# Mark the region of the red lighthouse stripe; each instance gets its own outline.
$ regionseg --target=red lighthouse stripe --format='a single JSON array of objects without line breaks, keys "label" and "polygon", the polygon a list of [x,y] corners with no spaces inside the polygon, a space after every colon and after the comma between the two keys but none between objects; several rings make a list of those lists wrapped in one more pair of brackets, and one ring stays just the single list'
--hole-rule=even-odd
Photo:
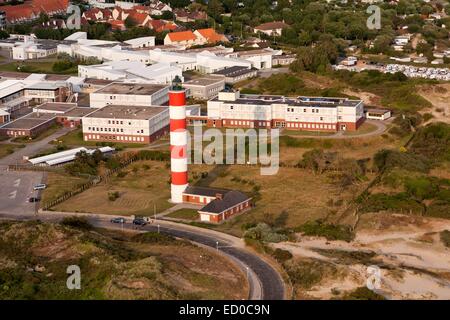
[{"label": "red lighthouse stripe", "polygon": [[185,145],[181,146],[170,146],[170,148],[171,158],[178,159],[182,158],[186,158],[187,154],[187,146]]},{"label": "red lighthouse stripe", "polygon": [[186,129],[186,119],[170,119],[170,131],[174,131],[182,129]]},{"label": "red lighthouse stripe", "polygon": [[186,105],[185,92],[184,90],[180,91],[170,91],[169,94],[169,106],[184,106]]},{"label": "red lighthouse stripe", "polygon": [[187,184],[188,178],[188,173],[186,172],[172,172],[171,175],[171,183],[175,185],[183,185]]}]

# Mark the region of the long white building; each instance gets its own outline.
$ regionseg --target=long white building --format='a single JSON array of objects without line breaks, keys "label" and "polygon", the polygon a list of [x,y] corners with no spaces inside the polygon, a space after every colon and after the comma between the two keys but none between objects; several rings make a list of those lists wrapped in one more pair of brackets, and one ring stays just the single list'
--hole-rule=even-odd
[{"label": "long white building", "polygon": [[213,127],[271,128],[285,128],[289,130],[328,131],[337,131],[342,130],[355,131],[364,121],[363,103],[361,100],[352,100],[345,98],[307,97],[292,97],[261,95],[241,95],[239,91],[221,91],[217,97],[208,101],[207,106],[208,116],[207,125]]},{"label": "long white building", "polygon": [[102,64],[94,65],[79,65],[78,70],[79,76],[83,78],[90,78],[107,80],[143,83],[168,84],[177,76],[183,80],[182,72],[181,68],[172,65],[168,63],[159,63],[149,66],[143,63],[135,61],[110,61]]},{"label": "long white building", "polygon": [[111,105],[100,109],[82,118],[83,136],[85,141],[107,141],[137,143],[151,143],[169,132],[169,107],[155,106],[136,107],[125,105]]},{"label": "long white building", "polygon": [[160,84],[128,83],[114,82],[94,92],[90,93],[90,108],[102,108],[108,105],[117,105],[140,106],[144,107],[167,104],[168,98],[169,86]]}]

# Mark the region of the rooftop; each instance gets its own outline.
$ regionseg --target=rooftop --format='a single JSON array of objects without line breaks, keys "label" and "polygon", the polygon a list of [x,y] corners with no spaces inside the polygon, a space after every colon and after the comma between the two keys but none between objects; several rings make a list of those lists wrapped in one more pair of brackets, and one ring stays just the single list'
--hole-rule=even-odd
[{"label": "rooftop", "polygon": [[264,23],[256,27],[255,28],[255,29],[262,30],[266,30],[281,29],[289,27],[290,26],[281,21],[276,21],[272,22]]},{"label": "rooftop", "polygon": [[195,195],[211,197],[216,197],[217,194],[221,194],[222,196],[231,191],[232,190],[225,189],[206,187],[192,186],[188,186],[184,192],[182,193],[190,195]]},{"label": "rooftop", "polygon": [[[308,97],[304,96],[292,97],[288,97],[273,95],[240,94],[240,95],[237,99],[232,101],[226,100],[221,101],[232,103],[247,104],[262,105],[283,104],[291,106],[306,106],[318,108],[321,107],[329,108],[333,108],[339,106],[357,106],[362,100],[351,100],[347,98],[319,97]],[[220,101],[218,96],[212,99],[214,101]]]},{"label": "rooftop", "polygon": [[226,77],[234,77],[249,73],[256,71],[256,70],[250,68],[238,66],[233,66],[228,68],[226,68],[215,72],[212,74],[221,75],[222,75]]},{"label": "rooftop", "polygon": [[83,107],[76,107],[72,109],[65,113],[64,114],[65,117],[82,117],[87,115],[96,110],[91,109],[93,108]]},{"label": "rooftop", "polygon": [[75,103],[71,103],[53,102],[49,102],[45,103],[34,108],[36,109],[52,111],[59,112],[64,112],[64,113],[76,107],[78,105]]},{"label": "rooftop", "polygon": [[54,119],[55,118],[55,114],[49,113],[34,113],[34,112],[25,116],[14,121],[10,122],[0,128],[3,129],[22,129],[24,130],[31,129]]},{"label": "rooftop", "polygon": [[246,201],[252,199],[245,194],[239,191],[234,190],[228,192],[224,195],[222,199],[217,198],[209,203],[198,211],[202,212],[206,212],[215,214],[219,214],[237,205]]},{"label": "rooftop", "polygon": [[114,82],[94,92],[96,93],[111,94],[119,94],[142,95],[151,95],[169,86],[165,85],[156,84],[128,83],[122,83]]},{"label": "rooftop", "polygon": [[161,113],[169,109],[167,107],[156,106],[142,107],[143,106],[137,107],[121,105],[108,105],[89,114],[85,117],[92,118],[123,119],[127,119],[148,120]]},{"label": "rooftop", "polygon": [[184,83],[184,85],[188,85],[205,86],[213,84],[224,81],[222,77],[216,76],[205,76],[203,77],[202,77],[190,80]]}]

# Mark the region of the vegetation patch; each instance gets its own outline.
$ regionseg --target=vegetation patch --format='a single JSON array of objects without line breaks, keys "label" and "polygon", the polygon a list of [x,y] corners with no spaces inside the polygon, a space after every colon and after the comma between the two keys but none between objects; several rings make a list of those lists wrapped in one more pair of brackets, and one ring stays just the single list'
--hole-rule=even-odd
[{"label": "vegetation patch", "polygon": [[346,225],[337,225],[326,223],[322,220],[318,220],[312,221],[306,223],[301,226],[294,229],[297,232],[301,232],[307,236],[317,236],[324,237],[328,240],[341,240],[349,242],[354,239],[355,235],[350,226]]}]

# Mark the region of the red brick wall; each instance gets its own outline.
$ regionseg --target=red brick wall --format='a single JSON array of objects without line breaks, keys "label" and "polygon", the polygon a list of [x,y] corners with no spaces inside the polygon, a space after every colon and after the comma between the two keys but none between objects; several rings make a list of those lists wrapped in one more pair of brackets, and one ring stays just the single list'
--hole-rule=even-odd
[{"label": "red brick wall", "polygon": [[[102,132],[88,133],[83,133],[83,139],[86,141],[99,141],[125,143],[135,143],[139,144],[150,143],[155,141],[169,132],[169,125],[148,136],[136,135],[130,135],[118,133],[106,133]],[[144,141],[120,140],[118,139],[119,135],[121,137],[125,137],[134,138],[132,137],[144,138]],[[97,139],[98,138],[92,138],[92,136],[97,136],[97,135],[101,138]],[[92,135],[89,140],[88,135]]]},{"label": "red brick wall", "polygon": [[346,125],[346,131],[356,131],[362,124],[365,120],[365,119],[366,118],[362,117],[356,122],[339,122],[338,125],[338,130],[341,130],[342,125]]},{"label": "red brick wall", "polygon": [[[329,131],[333,132],[338,130],[335,123],[306,122],[293,121],[289,122],[282,119],[274,119],[271,121],[249,120],[237,119],[224,119],[222,120],[216,120],[215,119],[216,123],[215,127],[220,128],[220,127],[235,128],[277,128],[276,123],[280,123],[279,128],[285,128],[288,130],[315,131]],[[208,119],[207,126],[210,127],[214,127],[212,119]],[[294,126],[288,127],[289,124],[293,124]],[[295,124],[299,124],[299,127],[295,127]],[[310,128],[306,127],[309,123]],[[241,124],[238,124],[240,120]],[[331,126],[328,128],[325,126]],[[319,126],[322,125],[322,128]]]}]

